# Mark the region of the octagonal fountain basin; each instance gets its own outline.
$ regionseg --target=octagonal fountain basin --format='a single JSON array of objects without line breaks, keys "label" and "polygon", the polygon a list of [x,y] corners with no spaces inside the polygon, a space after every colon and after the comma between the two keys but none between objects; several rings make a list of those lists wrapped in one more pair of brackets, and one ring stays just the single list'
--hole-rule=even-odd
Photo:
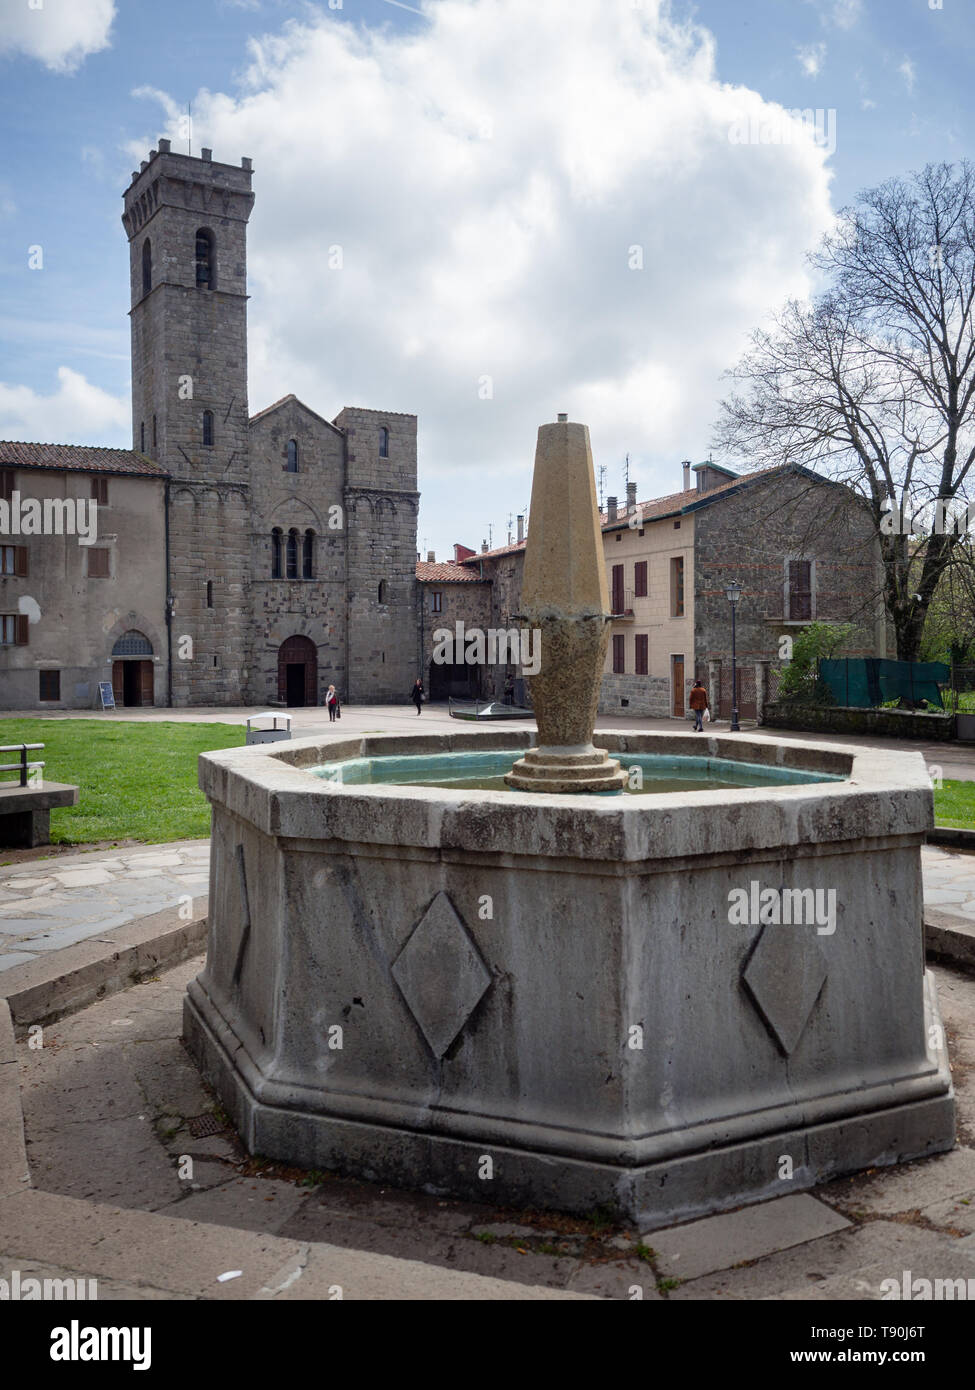
[{"label": "octagonal fountain basin", "polygon": [[[470,790],[509,791],[505,776],[523,750],[510,747],[499,750],[464,750],[436,754],[392,755],[337,760],[312,769],[315,775],[346,785],[402,785]],[[596,792],[600,796],[633,795],[746,787],[778,786],[842,780],[842,774],[742,761],[729,757],[720,757],[631,753],[624,759],[629,778],[622,791]]]},{"label": "octagonal fountain basin", "polygon": [[186,1042],[252,1151],[292,1163],[496,1203],[586,1211],[604,1203],[647,1228],[805,1188],[843,1173],[941,1151],[953,1145],[953,1098],[933,985],[924,968],[920,847],[933,822],[931,785],[920,754],[780,741],[757,734],[598,733],[595,740],[628,768],[647,760],[668,773],[703,758],[706,788],[627,795],[561,794],[356,780],[394,766],[426,782],[516,757],[532,743],[532,732],[498,728],[453,733],[322,737],[205,754],[199,780],[213,807],[208,959],[186,995]]}]

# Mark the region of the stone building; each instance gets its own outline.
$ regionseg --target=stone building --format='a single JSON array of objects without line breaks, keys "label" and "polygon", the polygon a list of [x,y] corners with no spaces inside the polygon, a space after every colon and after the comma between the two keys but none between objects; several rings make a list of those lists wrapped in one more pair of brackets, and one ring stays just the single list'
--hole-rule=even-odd
[{"label": "stone building", "polygon": [[[740,475],[710,461],[693,466],[684,462],[681,491],[639,503],[632,482],[624,505],[609,497],[602,522],[608,588],[613,616],[600,697],[600,712],[685,718],[689,686],[699,677],[708,686],[714,711],[727,717],[731,707],[731,612],[725,589],[735,579],[744,589],[735,619],[739,714],[751,718],[771,695],[787,649],[783,641],[814,620],[855,625],[849,655],[885,655],[890,638],[883,601],[879,550],[869,513],[851,490],[800,467],[787,466]],[[491,626],[509,627],[518,621],[524,539],[511,545],[462,557],[458,564],[491,582]],[[520,670],[495,666],[480,673],[481,694],[499,696]],[[455,615],[473,626],[475,606],[460,589]],[[429,638],[423,646],[430,663]]]},{"label": "stone building", "polygon": [[[133,449],[105,451],[30,444],[0,445],[0,465],[11,488],[61,462],[59,487],[71,490],[75,474],[99,471],[98,458],[111,453],[111,466],[100,470],[128,478],[124,512],[120,484],[109,542],[112,608],[106,610],[104,580],[83,594],[71,589],[60,538],[38,535],[28,542],[30,573],[3,575],[2,600],[14,616],[28,607],[30,644],[39,652],[72,656],[59,665],[57,706],[89,707],[111,657],[109,613],[144,614],[127,642],[153,663],[153,681],[122,681],[120,704],[169,703],[176,705],[319,704],[331,682],[347,702],[406,701],[419,659],[416,580],[417,452],[415,416],[347,406],[331,422],[290,395],[251,417],[247,393],[246,230],[253,203],[251,160],[237,167],[175,152],[161,139],[124,193],[123,222],[130,248]],[[12,623],[0,651],[0,672],[19,671],[18,679],[0,681],[1,707],[33,706],[41,699],[22,672],[36,668],[36,657],[18,649],[25,624]]]}]

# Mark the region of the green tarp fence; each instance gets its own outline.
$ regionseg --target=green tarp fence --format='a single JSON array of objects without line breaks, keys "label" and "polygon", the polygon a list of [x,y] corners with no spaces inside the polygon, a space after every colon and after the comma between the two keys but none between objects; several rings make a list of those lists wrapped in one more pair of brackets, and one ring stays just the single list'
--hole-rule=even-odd
[{"label": "green tarp fence", "polygon": [[819,678],[830,690],[837,705],[849,707],[872,708],[902,697],[916,703],[924,699],[934,706],[943,707],[939,684],[946,685],[950,680],[950,666],[939,662],[915,663],[889,659],[845,658],[819,661]]}]

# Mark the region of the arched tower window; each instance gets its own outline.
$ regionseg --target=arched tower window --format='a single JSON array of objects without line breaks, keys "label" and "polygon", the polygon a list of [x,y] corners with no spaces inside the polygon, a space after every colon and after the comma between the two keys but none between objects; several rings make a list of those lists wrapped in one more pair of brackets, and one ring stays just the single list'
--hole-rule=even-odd
[{"label": "arched tower window", "polygon": [[145,452],[145,423],[144,421],[140,423],[140,452]]},{"label": "arched tower window", "polygon": [[208,580],[206,584],[206,606],[209,608],[213,608],[213,580]]},{"label": "arched tower window", "polygon": [[214,417],[212,411],[204,410],[202,420],[202,441],[204,447],[212,447],[214,443]]},{"label": "arched tower window", "polygon": [[302,573],[304,579],[314,579],[314,546],[315,534],[313,530],[309,529],[305,531],[303,542],[303,568]]},{"label": "arched tower window", "polygon": [[389,458],[389,430],[385,427],[381,427],[379,433],[379,458]]},{"label": "arched tower window", "polygon": [[143,295],[147,295],[150,291],[152,287],[152,266],[151,243],[148,236],[143,243],[142,250],[142,291]]},{"label": "arched tower window", "polygon": [[378,587],[378,601],[381,606],[387,602],[387,584],[385,580],[381,580]]},{"label": "arched tower window", "polygon": [[282,533],[281,528],[275,527],[272,531],[272,554],[271,577],[275,579],[282,579]]},{"label": "arched tower window", "polygon": [[214,234],[209,229],[201,228],[196,233],[195,246],[196,288],[216,289],[216,247]]},{"label": "arched tower window", "polygon": [[288,531],[286,556],[287,568],[287,576],[289,580],[298,578],[298,532],[295,528]]},{"label": "arched tower window", "polygon": [[153,414],[152,421],[152,442],[153,448],[156,448],[158,444],[158,439],[157,418],[156,414]]},{"label": "arched tower window", "polygon": [[298,445],[296,439],[290,439],[287,444],[287,461],[285,471],[292,473],[298,473]]}]

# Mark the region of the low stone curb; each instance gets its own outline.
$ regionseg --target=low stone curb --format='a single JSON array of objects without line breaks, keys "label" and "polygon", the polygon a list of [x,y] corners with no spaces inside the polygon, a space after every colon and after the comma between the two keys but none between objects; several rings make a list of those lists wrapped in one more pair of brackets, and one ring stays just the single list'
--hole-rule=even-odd
[{"label": "low stone curb", "polygon": [[23,1037],[31,1024],[46,1024],[128,987],[143,977],[174,966],[205,949],[207,927],[206,906],[206,896],[193,900],[193,917],[186,921],[174,907],[113,929],[110,937],[93,937],[5,971],[0,978],[0,988],[5,993],[17,1038]]},{"label": "low stone curb", "polygon": [[969,830],[953,827],[936,827],[927,834],[927,843],[975,851],[975,830]]},{"label": "low stone curb", "polygon": [[928,954],[965,970],[975,972],[975,923],[957,915],[934,908],[925,908],[925,946]]}]

